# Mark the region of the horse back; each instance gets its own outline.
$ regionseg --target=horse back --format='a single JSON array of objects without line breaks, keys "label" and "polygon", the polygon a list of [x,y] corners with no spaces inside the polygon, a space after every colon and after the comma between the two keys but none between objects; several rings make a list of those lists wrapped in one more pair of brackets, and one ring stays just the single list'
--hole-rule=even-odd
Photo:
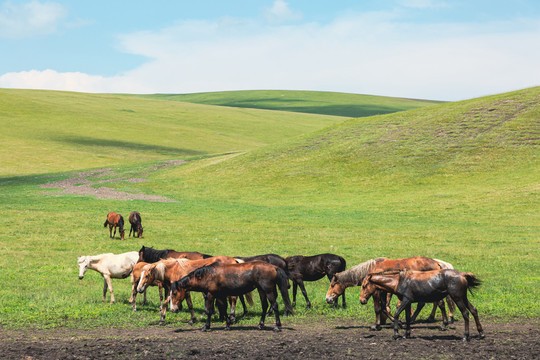
[{"label": "horse back", "polygon": [[132,211],[134,212],[131,212],[128,219],[129,219],[130,224],[136,225],[141,223],[141,220],[140,213],[136,211]]},{"label": "horse back", "polygon": [[439,263],[431,258],[423,257],[410,257],[412,258],[394,259],[389,259],[383,260],[377,263],[371,271],[373,273],[377,272],[393,270],[399,271],[400,270],[428,271],[433,270],[439,270],[440,268]]}]

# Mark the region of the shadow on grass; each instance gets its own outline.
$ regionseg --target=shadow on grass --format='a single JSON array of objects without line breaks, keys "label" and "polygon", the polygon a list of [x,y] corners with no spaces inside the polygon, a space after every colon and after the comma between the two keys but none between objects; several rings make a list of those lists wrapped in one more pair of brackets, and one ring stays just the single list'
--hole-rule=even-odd
[{"label": "shadow on grass", "polygon": [[190,156],[202,155],[207,153],[194,150],[181,148],[146,144],[126,141],[118,140],[103,139],[78,136],[80,137],[60,137],[53,140],[79,146],[95,147],[95,146],[108,148],[141,151],[151,151],[163,154]]}]

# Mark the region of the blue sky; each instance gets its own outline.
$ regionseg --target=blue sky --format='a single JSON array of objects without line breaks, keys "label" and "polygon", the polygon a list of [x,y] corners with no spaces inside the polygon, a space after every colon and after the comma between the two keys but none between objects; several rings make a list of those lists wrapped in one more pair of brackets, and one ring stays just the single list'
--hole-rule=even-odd
[{"label": "blue sky", "polygon": [[0,1],[0,87],[48,89],[90,92],[163,93],[185,93],[209,91],[265,89],[317,90],[445,100],[460,100],[540,85],[540,0],[497,1],[479,0],[347,0],[333,1],[321,0],[141,1],[99,1]]}]

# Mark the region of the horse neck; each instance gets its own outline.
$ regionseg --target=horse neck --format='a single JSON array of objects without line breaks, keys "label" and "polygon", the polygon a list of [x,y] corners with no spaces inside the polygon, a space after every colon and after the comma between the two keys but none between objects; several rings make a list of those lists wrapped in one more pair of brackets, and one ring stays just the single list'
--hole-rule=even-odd
[{"label": "horse neck", "polygon": [[393,293],[397,293],[398,288],[400,281],[400,274],[394,275],[372,275],[370,281],[374,284],[379,288],[386,291]]},{"label": "horse neck", "polygon": [[377,262],[373,259],[357,265],[349,269],[339,273],[339,279],[342,284],[347,287],[360,285],[364,278],[369,273],[373,266]]}]

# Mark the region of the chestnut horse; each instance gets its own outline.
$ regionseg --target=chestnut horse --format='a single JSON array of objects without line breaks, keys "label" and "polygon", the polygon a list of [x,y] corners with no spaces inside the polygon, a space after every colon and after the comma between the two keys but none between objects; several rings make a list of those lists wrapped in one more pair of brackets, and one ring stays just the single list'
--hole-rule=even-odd
[{"label": "chestnut horse", "polygon": [[181,258],[186,258],[191,260],[204,259],[212,257],[211,255],[203,254],[199,252],[179,252],[171,249],[161,250],[156,250],[151,247],[142,246],[139,252],[139,262],[144,261],[144,262],[153,263],[157,262],[163,259],[172,258],[180,259]]},{"label": "chestnut horse", "polygon": [[[124,220],[122,216],[121,215],[114,212],[110,212],[109,214],[108,212],[107,218],[104,224],[104,227],[108,227],[106,226],[109,225],[110,234],[110,238],[113,238],[116,234],[116,230],[117,226],[119,229],[119,233],[121,237],[121,240],[124,240]],[[114,235],[112,231],[114,227]]]},{"label": "chestnut horse", "polygon": [[[300,255],[287,257],[285,260],[287,262],[288,274],[293,283],[293,303],[296,303],[297,286],[299,286],[305,298],[307,304],[307,308],[311,309],[311,303],[308,298],[304,285],[304,281],[315,281],[320,279],[326,275],[330,281],[336,273],[344,271],[346,267],[346,262],[344,258],[340,256],[326,253],[312,256],[304,256]],[[345,292],[341,293],[343,308],[346,308]],[[337,308],[337,300],[333,305]]]},{"label": "chestnut horse", "polygon": [[[223,300],[228,296],[239,296],[257,289],[260,296],[262,307],[261,317],[258,328],[263,329],[269,301],[274,311],[276,321],[273,331],[281,331],[281,324],[278,307],[276,286],[279,287],[285,306],[284,315],[293,314],[288,292],[288,281],[287,274],[281,268],[262,261],[255,261],[242,263],[225,265],[214,264],[197,269],[181,279],[173,283],[171,289],[172,293],[181,289],[206,293],[205,308],[207,319],[202,331],[210,330],[211,317],[214,311],[214,300],[219,299]],[[226,330],[230,329],[231,320],[229,317],[226,322]],[[171,295],[171,309],[176,305],[174,301],[175,297]]]},{"label": "chestnut horse", "polygon": [[[420,271],[389,271],[370,274],[363,279],[360,297],[360,302],[366,305],[368,298],[378,290],[383,290],[398,296],[401,302],[394,316],[394,339],[399,338],[399,316],[402,311],[406,310],[406,338],[410,338],[411,308],[411,302],[433,302],[442,301],[446,296],[450,296],[457,305],[463,316],[465,329],[463,340],[469,342],[469,310],[473,315],[480,338],[484,338],[483,328],[480,323],[477,310],[469,301],[467,297],[467,292],[481,285],[481,281],[471,273],[463,273],[456,270],[446,270]],[[443,306],[443,316],[445,316]]]},{"label": "chestnut horse", "polygon": [[[345,271],[335,274],[332,279],[326,296],[326,300],[329,304],[335,302],[339,295],[343,294],[347,287],[356,286],[360,285],[367,274],[371,272],[376,272],[396,270],[396,271],[408,269],[420,271],[437,270],[451,265],[442,261],[425,257],[415,257],[400,259],[390,259],[382,257],[380,258],[372,259],[357,265]],[[385,323],[386,317],[393,319],[387,306],[390,300],[386,298],[386,294],[377,292],[373,297],[374,301],[374,309],[376,316],[376,323],[372,326],[372,330],[381,330],[381,323]],[[415,319],[424,304],[419,304],[412,319]]]},{"label": "chestnut horse", "polygon": [[142,222],[141,217],[139,212],[135,211],[131,212],[128,219],[131,225],[131,226],[129,234],[130,237],[133,231],[133,235],[134,237],[136,232],[137,233],[137,237],[141,239],[143,232],[143,228],[141,222]]},{"label": "chestnut horse", "polygon": [[[195,269],[215,263],[222,264],[238,263],[234,258],[222,255],[205,259],[191,260],[185,258],[181,259],[165,259],[156,263],[150,264],[146,270],[142,272],[137,286],[137,290],[140,294],[145,291],[149,285],[157,281],[161,282],[165,288],[166,298],[161,307],[160,312],[161,313],[160,324],[164,323],[166,312],[166,306],[170,296],[170,287],[171,283],[185,276]],[[191,298],[189,292],[184,291],[177,295],[179,299],[177,308],[170,310],[176,313],[181,309],[181,302],[185,299],[191,313],[190,326],[196,319]],[[235,306],[231,306],[231,311],[235,310]],[[225,313],[221,315],[225,318]]]},{"label": "chestnut horse", "polygon": [[[137,262],[133,268],[133,270],[131,274],[132,294],[130,301],[132,301],[132,310],[136,312],[136,305],[137,287],[140,280],[141,275],[144,271],[148,271],[148,269],[151,264],[144,262]],[[156,280],[152,283],[148,285],[153,286],[158,286],[158,290],[160,299],[160,306],[163,301],[163,287],[161,281]],[[146,291],[145,289],[144,296],[143,305],[146,304]]]}]

